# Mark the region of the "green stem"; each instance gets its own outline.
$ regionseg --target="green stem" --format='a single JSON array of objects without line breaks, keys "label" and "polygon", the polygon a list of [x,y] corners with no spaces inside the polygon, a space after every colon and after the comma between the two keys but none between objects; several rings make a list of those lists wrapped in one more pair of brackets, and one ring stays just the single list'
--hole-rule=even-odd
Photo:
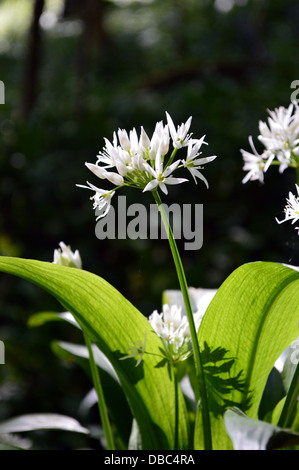
[{"label": "green stem", "polygon": [[298,398],[299,394],[299,363],[298,363],[295,370],[288,392],[286,398],[280,418],[277,426],[283,427],[287,427],[291,426],[291,423],[293,412],[297,403]]},{"label": "green stem", "polygon": [[170,166],[173,161],[176,154],[178,150],[178,148],[175,148],[172,153],[167,163],[164,168],[164,170],[169,166]]},{"label": "green stem", "polygon": [[201,400],[203,426],[205,450],[212,450],[212,445],[211,428],[208,404],[208,400],[202,361],[198,341],[190,298],[186,279],[182,263],[169,221],[157,190],[152,192],[161,215],[162,221],[167,234],[180,286],[183,296],[187,317],[188,319],[193,349],[194,359],[198,391],[198,395]]},{"label": "green stem", "polygon": [[179,419],[179,415],[178,396],[178,383],[177,374],[175,368],[175,367],[172,363],[172,374],[174,383],[175,395],[175,427],[174,446],[174,450],[178,450],[178,437]]},{"label": "green stem", "polygon": [[84,337],[85,343],[87,347],[89,354],[89,359],[90,367],[94,388],[95,388],[98,400],[98,406],[101,420],[106,440],[107,446],[107,450],[114,450],[115,448],[111,428],[109,420],[103,391],[99,373],[98,368],[95,362],[90,339],[83,329],[82,329]]}]

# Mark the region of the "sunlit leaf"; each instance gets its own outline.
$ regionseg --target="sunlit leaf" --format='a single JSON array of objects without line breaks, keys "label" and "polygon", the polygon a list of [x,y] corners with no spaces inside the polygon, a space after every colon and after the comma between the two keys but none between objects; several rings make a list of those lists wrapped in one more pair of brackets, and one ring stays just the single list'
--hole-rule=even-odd
[{"label": "sunlit leaf", "polygon": [[18,433],[44,429],[61,430],[76,432],[85,434],[89,434],[89,430],[82,426],[78,421],[73,418],[59,414],[47,413],[41,414],[37,413],[35,414],[29,414],[16,417],[5,421],[0,423],[0,433],[6,434],[13,433]]},{"label": "sunlit leaf", "polygon": [[[299,274],[296,270],[276,263],[258,262],[244,265],[233,272],[222,285],[209,305],[199,329],[199,341],[202,350],[207,340],[212,351],[223,347],[234,360],[230,373],[235,377],[240,376],[244,383],[243,389],[232,388],[225,398],[233,403],[239,403],[240,408],[253,418],[257,418],[259,406],[269,374],[279,356],[298,336],[299,300]],[[215,448],[228,448],[231,444],[224,436],[225,431],[222,420],[221,415],[217,418],[211,415],[214,441]],[[197,446],[201,448],[201,441],[199,432],[201,423],[198,423],[196,432]]]}]

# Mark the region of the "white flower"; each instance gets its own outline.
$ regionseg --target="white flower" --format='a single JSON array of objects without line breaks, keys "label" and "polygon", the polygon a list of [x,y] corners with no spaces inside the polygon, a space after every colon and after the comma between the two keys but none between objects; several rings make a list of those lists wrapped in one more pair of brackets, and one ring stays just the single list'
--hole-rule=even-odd
[{"label": "white flower", "polygon": [[104,168],[94,164],[88,163],[86,163],[87,168],[95,174],[95,175],[101,179],[106,179],[112,183],[117,186],[121,186],[124,184],[124,180],[122,176],[120,174],[113,172],[109,172]]},{"label": "white flower", "polygon": [[174,148],[180,148],[184,146],[188,145],[191,139],[191,135],[188,135],[188,132],[191,125],[192,119],[191,115],[186,122],[187,123],[182,123],[179,127],[178,125],[176,129],[172,119],[168,113],[169,112],[166,112],[167,120],[170,134],[172,138],[172,141]]},{"label": "white flower", "polygon": [[145,187],[143,191],[151,191],[158,187],[166,194],[168,194],[168,191],[166,187],[167,184],[173,185],[182,183],[189,180],[182,178],[174,178],[171,174],[177,167],[181,161],[179,160],[173,163],[164,169],[160,152],[158,151],[155,162],[155,170],[149,165],[147,164],[145,168],[147,172],[151,174],[153,178]]},{"label": "white flower", "polygon": [[195,144],[189,141],[186,160],[182,161],[183,165],[188,169],[193,177],[196,184],[197,184],[196,178],[202,179],[208,188],[208,183],[206,179],[198,170],[204,168],[200,165],[203,165],[212,161],[217,157],[213,156],[197,159],[195,158],[202,153],[198,151],[204,142],[205,135],[203,137],[195,142]]},{"label": "white flower", "polygon": [[94,200],[93,206],[93,210],[94,209],[101,212],[100,215],[97,215],[97,220],[106,216],[111,206],[111,200],[113,196],[115,193],[115,191],[106,191],[99,188],[88,182],[86,183],[90,186],[81,185],[77,185],[77,186],[95,191],[95,195],[90,198]]},{"label": "white flower", "polygon": [[279,172],[283,173],[287,167],[291,167],[295,168],[299,167],[299,108],[297,104],[293,103],[287,108],[282,106],[274,109],[273,111],[268,110],[269,116],[267,122],[259,121],[259,128],[260,134],[258,138],[263,144],[265,148],[264,152],[260,155],[256,152],[251,140],[251,145],[253,149],[253,154],[241,150],[245,162],[244,169],[248,171],[248,175],[243,179],[243,183],[249,180],[259,180],[263,182],[265,172],[271,163],[279,165]]},{"label": "white flower", "polygon": [[287,205],[286,205],[284,210],[285,214],[285,218],[284,219],[280,221],[276,218],[276,221],[280,224],[286,221],[292,221],[291,223],[293,224],[299,220],[299,187],[296,183],[297,196],[296,197],[293,193],[289,192],[289,197],[287,200]]},{"label": "white flower", "polygon": [[54,257],[53,264],[57,264],[65,266],[78,268],[81,269],[82,267],[82,263],[80,255],[78,250],[74,251],[73,253],[70,247],[70,246],[65,245],[64,241],[59,243],[60,248],[54,250]]},{"label": "white flower", "polygon": [[[163,311],[160,313],[156,310],[150,315],[148,319],[151,325],[159,337],[162,339],[167,357],[172,360],[177,361],[186,359],[190,352],[190,347],[191,338],[187,316],[182,314],[182,308],[175,304],[170,306],[167,304],[163,304]],[[195,326],[197,332],[203,315],[197,312],[194,316]]]},{"label": "white flower", "polygon": [[[192,116],[176,130],[170,115],[166,113],[168,124],[164,125],[162,121],[157,122],[151,139],[142,126],[139,137],[135,128],[128,132],[124,128],[114,132],[112,141],[104,138],[105,146],[99,153],[96,163],[85,162],[86,167],[101,180],[106,180],[116,186],[115,191],[124,185],[148,191],[155,191],[160,190],[168,195],[167,185],[173,185],[189,181],[185,178],[177,178],[173,176],[174,171],[180,168],[187,168],[197,183],[196,178],[203,180],[207,186],[207,181],[199,171],[202,165],[213,160],[216,156],[197,159],[201,145],[204,141],[204,136],[200,139],[192,139],[188,132],[191,124]],[[87,185],[76,185],[80,187],[94,190],[96,194],[93,197],[95,208],[105,208],[104,215],[108,212],[113,191],[105,191],[87,182]],[[186,161],[175,159],[177,151],[182,147],[188,146]],[[168,155],[171,137],[174,148],[170,156]]]},{"label": "white flower", "polygon": [[156,126],[153,135],[150,142],[149,151],[149,156],[150,160],[155,161],[158,152],[163,156],[167,154],[169,149],[169,134],[168,125],[164,126],[162,121],[161,121],[156,124]]},{"label": "white flower", "polygon": [[150,323],[158,335],[168,344],[174,344],[176,348],[176,352],[180,349],[185,340],[183,333],[187,319],[187,317],[182,315],[182,309],[176,305],[172,305],[170,308],[167,304],[164,304],[162,313],[159,314],[157,310],[156,310],[150,315],[149,320]]},{"label": "white flower", "polygon": [[282,107],[277,108],[273,111],[267,110],[270,116],[268,119],[268,124],[262,121],[259,122],[259,126],[260,134],[258,138],[264,145],[266,149],[273,153],[276,158],[280,162],[279,171],[281,174],[288,166],[297,166],[296,156],[299,156],[299,107],[292,104],[287,108]]},{"label": "white flower", "polygon": [[277,108],[273,111],[267,110],[270,116],[268,119],[268,125],[262,121],[259,122],[259,127],[260,133],[259,140],[264,144],[266,148],[272,151],[281,151],[282,153],[286,153],[286,151],[290,158],[290,151],[299,145],[299,116],[298,107],[295,108],[295,112],[293,115],[294,105],[293,103],[287,108],[282,107]]},{"label": "white flower", "polygon": [[266,150],[260,155],[257,151],[254,145],[251,135],[249,138],[249,142],[252,149],[253,153],[251,153],[242,149],[241,150],[244,162],[243,170],[248,172],[246,176],[243,178],[242,183],[245,183],[250,180],[259,180],[260,182],[264,182],[264,173],[266,172],[274,158],[274,156],[271,152]]}]

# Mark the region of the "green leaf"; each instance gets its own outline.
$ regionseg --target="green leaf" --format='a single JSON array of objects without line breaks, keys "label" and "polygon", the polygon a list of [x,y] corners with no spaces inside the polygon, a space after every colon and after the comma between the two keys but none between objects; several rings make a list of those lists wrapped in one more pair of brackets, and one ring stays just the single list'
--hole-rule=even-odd
[{"label": "green leaf", "polygon": [[[71,312],[86,331],[92,340],[109,360],[117,373],[124,392],[129,402],[132,413],[138,423],[144,449],[172,449],[174,445],[175,427],[175,392],[174,387],[166,367],[157,367],[160,360],[160,352],[161,342],[144,316],[112,286],[98,276],[83,270],[56,265],[52,263],[16,258],[0,257],[0,270],[20,277],[33,283],[47,291],[59,301],[65,310]],[[178,445],[180,449],[190,448],[190,435],[188,418],[183,397],[180,392],[179,397],[179,418],[180,422],[178,440]],[[138,340],[142,341],[147,332],[147,344],[146,351],[152,354],[145,354],[140,365],[136,367],[136,358],[120,361],[120,357],[127,356],[128,348]]]},{"label": "green leaf", "polygon": [[43,413],[41,414],[37,413],[35,414],[22,415],[5,421],[0,423],[0,433],[5,434],[26,432],[30,431],[50,429],[54,430],[62,430],[81,433],[88,434],[89,430],[80,425],[78,421],[73,418],[59,414],[47,413]]},{"label": "green leaf", "polygon": [[[65,357],[75,357],[82,358],[88,361],[89,357],[87,346],[75,344],[62,341],[52,342],[52,349],[59,355]],[[99,349],[96,345],[92,345],[92,349],[94,357],[96,363],[99,368],[107,373],[115,382],[120,383],[117,375],[111,364],[104,355]],[[61,353],[62,350],[65,353]]]},{"label": "green leaf", "polygon": [[29,318],[28,325],[30,327],[36,327],[41,326],[50,321],[65,321],[76,326],[80,328],[79,324],[78,324],[73,316],[70,312],[63,312],[59,313],[51,311],[50,312],[46,311],[46,312],[42,311],[44,312],[39,312],[33,315]]},{"label": "green leaf", "polygon": [[233,443],[234,450],[270,450],[293,446],[299,444],[299,434],[295,433],[290,430],[283,429],[268,423],[250,418],[237,408],[233,408],[226,411],[224,417],[225,425],[228,433]]},{"label": "green leaf", "polygon": [[[230,275],[222,285],[209,305],[199,329],[199,341],[201,349],[205,349],[206,341],[211,351],[221,348],[227,351],[228,356],[234,359],[230,372],[230,377],[242,379],[243,387],[226,389],[225,400],[247,412],[250,417],[257,418],[258,409],[268,377],[278,357],[298,336],[299,301],[299,274],[296,270],[277,263],[258,262],[241,266]],[[214,448],[229,448],[231,444],[226,437],[221,415],[212,409],[212,416],[213,440]],[[199,433],[201,423],[197,423],[196,446],[201,448]],[[210,395],[214,390],[210,388]]]}]

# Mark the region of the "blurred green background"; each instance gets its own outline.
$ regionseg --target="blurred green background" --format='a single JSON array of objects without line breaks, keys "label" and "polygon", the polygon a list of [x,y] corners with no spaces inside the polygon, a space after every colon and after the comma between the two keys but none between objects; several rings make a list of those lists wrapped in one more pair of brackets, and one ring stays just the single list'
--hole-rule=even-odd
[{"label": "blurred green background", "polygon": [[[146,315],[160,307],[162,290],[178,287],[167,242],[163,240],[98,240],[95,235],[95,218],[89,192],[75,187],[88,181],[99,184],[83,164],[87,161],[94,163],[106,136],[109,140],[118,127],[127,129],[144,127],[150,135],[157,121],[164,119],[166,109],[178,125],[193,115],[191,132],[198,138],[205,134],[209,147],[204,147],[204,155],[217,155],[217,159],[203,170],[211,186],[186,184],[170,187],[167,203],[200,203],[204,205],[204,245],[199,251],[184,251],[182,242],[178,241],[189,285],[216,289],[233,270],[243,263],[260,260],[299,264],[298,237],[292,225],[277,225],[275,217],[281,218],[288,192],[294,189],[295,175],[291,169],[279,175],[276,168],[269,168],[264,185],[257,182],[241,183],[244,175],[240,148],[249,149],[248,136],[252,135],[257,146],[258,121],[267,119],[267,109],[290,105],[291,81],[299,79],[299,6],[296,0],[114,0],[34,0],[1,0],[0,5],[0,79],[5,83],[5,104],[0,105],[0,254],[51,261],[60,240],[80,251],[85,269],[95,272],[114,285]],[[6,350],[6,365],[0,365],[0,420],[28,412],[60,412],[80,419],[77,408],[90,387],[86,376],[75,364],[56,358],[51,351],[51,339],[82,340],[71,327],[55,324],[32,330],[26,326],[29,316],[37,311],[51,309],[59,311],[60,306],[45,293],[20,280],[0,275],[0,339],[4,341]],[[43,448],[72,448],[91,444],[81,438],[53,432],[33,436]],[[127,204],[143,201],[133,189],[120,193],[127,196]],[[96,410],[91,410],[84,423],[98,420]],[[150,197],[144,196],[145,205],[153,202]]]}]

